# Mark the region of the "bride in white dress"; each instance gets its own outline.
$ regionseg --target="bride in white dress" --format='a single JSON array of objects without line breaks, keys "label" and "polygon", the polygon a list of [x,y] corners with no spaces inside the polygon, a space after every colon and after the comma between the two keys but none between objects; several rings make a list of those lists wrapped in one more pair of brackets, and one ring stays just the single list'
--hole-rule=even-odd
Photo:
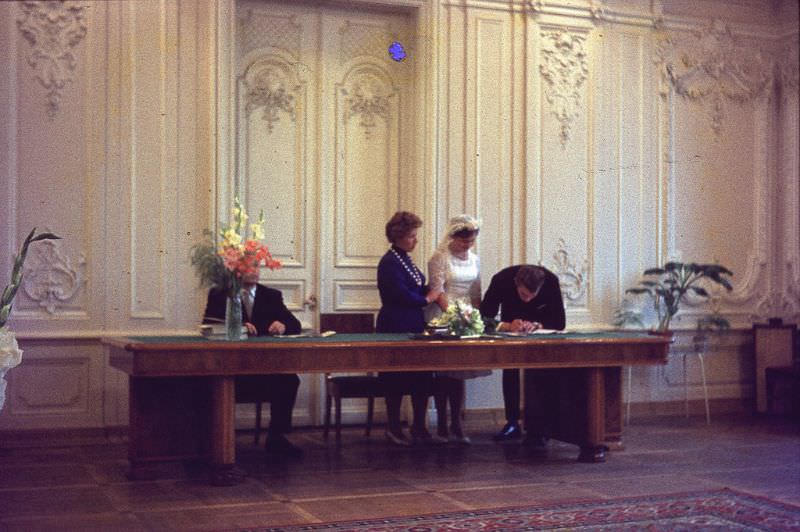
[{"label": "bride in white dress", "polygon": [[[480,229],[479,222],[471,216],[464,214],[455,217],[450,220],[444,237],[428,263],[428,270],[431,290],[442,291],[443,295],[434,303],[426,308],[426,322],[436,317],[451,303],[462,301],[478,309],[481,299],[480,260],[471,249],[474,245]],[[436,372],[436,386],[435,401],[437,412],[437,432],[439,436],[447,438],[451,441],[463,444],[469,444],[470,440],[464,433],[461,423],[465,386],[465,379],[483,376],[491,374],[491,370],[467,370]],[[448,433],[447,418],[447,402],[450,402],[451,425]]]}]

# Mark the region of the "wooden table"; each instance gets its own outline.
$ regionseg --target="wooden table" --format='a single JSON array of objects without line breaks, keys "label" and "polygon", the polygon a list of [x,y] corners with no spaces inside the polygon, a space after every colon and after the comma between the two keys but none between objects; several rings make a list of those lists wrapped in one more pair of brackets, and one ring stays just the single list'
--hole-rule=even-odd
[{"label": "wooden table", "polygon": [[337,335],[326,338],[254,338],[237,342],[209,340],[201,337],[119,337],[102,339],[109,352],[111,365],[129,374],[129,478],[152,478],[156,462],[193,459],[210,461],[215,483],[223,483],[235,464],[234,401],[234,376],[275,373],[343,372],[518,368],[537,369],[525,374],[548,390],[546,394],[526,394],[526,410],[539,425],[538,434],[580,445],[580,461],[603,461],[605,448],[622,448],[622,366],[666,363],[670,339],[630,331],[539,335],[523,338],[489,338],[450,340],[415,340],[404,334]]}]

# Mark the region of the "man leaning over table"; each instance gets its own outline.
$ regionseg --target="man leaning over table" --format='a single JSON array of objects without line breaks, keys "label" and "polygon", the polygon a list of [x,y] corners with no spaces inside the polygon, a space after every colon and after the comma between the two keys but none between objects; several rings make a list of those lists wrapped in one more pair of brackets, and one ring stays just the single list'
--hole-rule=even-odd
[{"label": "man leaning over table", "polygon": [[[533,265],[516,265],[504,269],[494,275],[480,305],[480,312],[484,319],[494,320],[500,310],[500,319],[495,330],[501,332],[529,333],[541,328],[560,330],[565,329],[565,312],[558,277],[544,267]],[[502,379],[506,424],[500,432],[492,438],[496,441],[504,441],[521,438],[523,432],[519,425],[520,411],[520,369],[504,369]],[[533,438],[525,443],[542,444],[541,438]],[[531,428],[527,422],[525,428],[530,437]]]},{"label": "man leaning over table", "polygon": [[[265,448],[267,453],[276,457],[301,458],[304,453],[285,437],[291,430],[291,419],[300,381],[296,374],[269,374],[236,376],[236,402],[252,402],[270,400],[270,422]],[[242,312],[244,324],[250,335],[257,336],[292,334],[300,334],[301,326],[299,321],[284,304],[281,292],[258,283],[259,272],[245,274],[242,278]],[[205,323],[225,321],[226,295],[222,290],[210,289],[203,321]]]}]

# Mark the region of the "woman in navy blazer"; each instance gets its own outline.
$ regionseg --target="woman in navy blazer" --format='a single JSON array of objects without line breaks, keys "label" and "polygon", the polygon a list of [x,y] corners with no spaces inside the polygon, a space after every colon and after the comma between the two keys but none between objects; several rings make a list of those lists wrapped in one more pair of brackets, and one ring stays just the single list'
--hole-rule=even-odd
[{"label": "woman in navy blazer", "polygon": [[[378,263],[377,282],[382,305],[378,315],[376,327],[377,332],[406,333],[421,333],[425,328],[423,308],[440,297],[442,293],[438,291],[431,291],[425,283],[425,276],[414,264],[409,254],[417,245],[417,230],[422,224],[421,218],[412,213],[400,210],[386,223],[386,236],[392,246]],[[386,392],[386,402],[388,422],[387,439],[397,445],[409,446],[410,442],[403,433],[400,423],[400,408],[403,394],[411,393],[414,419],[411,429],[413,441],[419,443],[438,443],[439,439],[431,436],[425,425],[425,419],[428,397],[432,392],[433,372],[384,372],[379,375]]]}]

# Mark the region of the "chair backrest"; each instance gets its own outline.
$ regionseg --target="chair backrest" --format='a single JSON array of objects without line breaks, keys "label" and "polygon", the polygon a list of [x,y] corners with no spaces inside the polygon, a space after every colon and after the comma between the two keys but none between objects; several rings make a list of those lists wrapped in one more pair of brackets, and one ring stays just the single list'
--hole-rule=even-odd
[{"label": "chair backrest", "polygon": [[320,315],[320,331],[324,331],[331,330],[340,333],[370,333],[374,332],[374,315],[371,313],[324,313]]}]

